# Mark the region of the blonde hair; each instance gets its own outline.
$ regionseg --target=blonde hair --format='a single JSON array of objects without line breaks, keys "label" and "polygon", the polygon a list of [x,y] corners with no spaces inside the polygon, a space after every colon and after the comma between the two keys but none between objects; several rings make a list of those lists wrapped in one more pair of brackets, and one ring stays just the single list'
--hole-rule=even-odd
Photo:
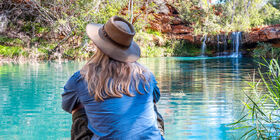
[{"label": "blonde hair", "polygon": [[122,62],[112,59],[97,48],[96,52],[84,66],[81,70],[81,74],[82,76],[88,84],[88,90],[90,94],[94,97],[96,101],[104,101],[105,98],[120,97],[124,94],[128,96],[135,96],[130,92],[130,88],[134,88],[140,94],[144,94],[139,91],[138,85],[141,83],[145,92],[147,92],[146,85],[149,89],[148,80],[149,74],[147,69],[137,62],[130,63]]}]

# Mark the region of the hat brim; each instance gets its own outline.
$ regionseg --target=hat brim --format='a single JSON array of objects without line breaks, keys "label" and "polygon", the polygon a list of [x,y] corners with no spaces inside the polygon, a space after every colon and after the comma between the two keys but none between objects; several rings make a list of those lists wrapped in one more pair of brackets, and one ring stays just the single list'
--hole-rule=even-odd
[{"label": "hat brim", "polygon": [[125,48],[114,42],[108,38],[104,36],[101,29],[103,25],[101,24],[88,24],[86,27],[86,32],[88,36],[101,51],[110,57],[116,60],[123,62],[133,62],[137,61],[140,57],[141,53],[139,46],[133,41],[131,43],[129,47],[127,48]]}]

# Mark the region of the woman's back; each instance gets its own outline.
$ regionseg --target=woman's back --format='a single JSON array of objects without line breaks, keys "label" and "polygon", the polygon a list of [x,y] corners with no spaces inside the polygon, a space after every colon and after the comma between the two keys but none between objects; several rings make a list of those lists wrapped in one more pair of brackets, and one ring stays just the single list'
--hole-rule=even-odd
[{"label": "woman's back", "polygon": [[[68,102],[64,101],[64,106],[68,106],[64,110],[72,110],[68,108],[74,106],[79,102],[83,103],[89,122],[88,128],[94,133],[93,139],[101,139],[105,138],[114,139],[161,139],[160,132],[158,128],[156,118],[156,114],[154,110],[154,104],[153,100],[157,100],[159,92],[156,83],[154,76],[150,75],[148,91],[146,94],[142,84],[139,84],[139,91],[145,94],[142,95],[137,93],[136,89],[130,88],[130,92],[134,95],[134,97],[130,97],[126,95],[120,98],[112,98],[106,99],[102,102],[94,100],[94,97],[89,94],[87,82],[84,80],[79,71],[78,71],[68,81],[65,86],[65,92],[62,96],[68,96],[71,98],[64,97],[65,100],[68,99]],[[70,96],[70,94],[66,91],[71,91],[74,95]]]}]

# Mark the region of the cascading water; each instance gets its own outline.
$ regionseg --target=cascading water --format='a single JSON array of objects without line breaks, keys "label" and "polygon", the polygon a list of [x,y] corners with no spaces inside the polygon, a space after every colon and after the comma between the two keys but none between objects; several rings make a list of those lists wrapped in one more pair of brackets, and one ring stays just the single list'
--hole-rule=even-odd
[{"label": "cascading water", "polygon": [[5,14],[0,14],[0,33],[5,31],[6,29],[8,24],[8,20]]},{"label": "cascading water", "polygon": [[223,50],[224,48],[223,53],[224,51],[223,55],[227,54],[226,53],[225,51],[227,50],[227,36],[225,34],[223,37]]},{"label": "cascading water", "polygon": [[229,56],[232,57],[237,58],[241,56],[239,52],[239,49],[241,41],[241,34],[242,36],[241,32],[233,32],[231,36],[232,40],[233,51],[231,55]]},{"label": "cascading water", "polygon": [[[232,32],[231,37],[231,38],[232,50],[229,50],[231,47],[228,47],[228,39],[227,35],[217,35],[217,55],[220,57],[224,57],[228,58],[229,57],[233,58],[237,58],[241,57],[241,52],[240,54],[239,49],[242,43],[242,33],[240,32]],[[204,57],[206,56],[205,54],[206,44],[207,38],[209,42],[211,38],[210,36],[208,39],[206,34],[202,39],[201,37],[201,41],[203,40],[201,48],[201,53],[200,57]]]},{"label": "cascading water", "polygon": [[219,42],[220,38],[219,40],[219,35],[217,35],[217,44],[218,56],[220,56],[220,46]]},{"label": "cascading water", "polygon": [[205,35],[204,38],[201,49],[201,56],[204,57],[205,55],[205,51],[206,45],[207,35]]}]

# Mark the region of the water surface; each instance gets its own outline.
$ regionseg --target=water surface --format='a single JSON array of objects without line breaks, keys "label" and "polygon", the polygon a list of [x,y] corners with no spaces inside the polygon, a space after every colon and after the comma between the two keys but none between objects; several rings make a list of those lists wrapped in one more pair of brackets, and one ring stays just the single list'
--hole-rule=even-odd
[{"label": "water surface", "polygon": [[[165,119],[166,139],[175,139],[179,140],[184,139],[237,139],[239,132],[229,129],[227,125],[240,117],[240,111],[242,107],[240,100],[244,97],[242,89],[247,86],[244,80],[248,80],[248,74],[254,71],[253,60],[244,58],[240,59],[219,58],[144,58],[139,61],[148,67],[155,75],[158,81],[162,96],[158,106],[159,110]],[[85,62],[65,62],[61,64],[54,62],[44,62],[46,63],[12,64],[4,64],[0,66],[0,139],[70,139],[71,115],[65,112],[61,108],[61,94],[65,83],[71,75],[82,67]]]}]

